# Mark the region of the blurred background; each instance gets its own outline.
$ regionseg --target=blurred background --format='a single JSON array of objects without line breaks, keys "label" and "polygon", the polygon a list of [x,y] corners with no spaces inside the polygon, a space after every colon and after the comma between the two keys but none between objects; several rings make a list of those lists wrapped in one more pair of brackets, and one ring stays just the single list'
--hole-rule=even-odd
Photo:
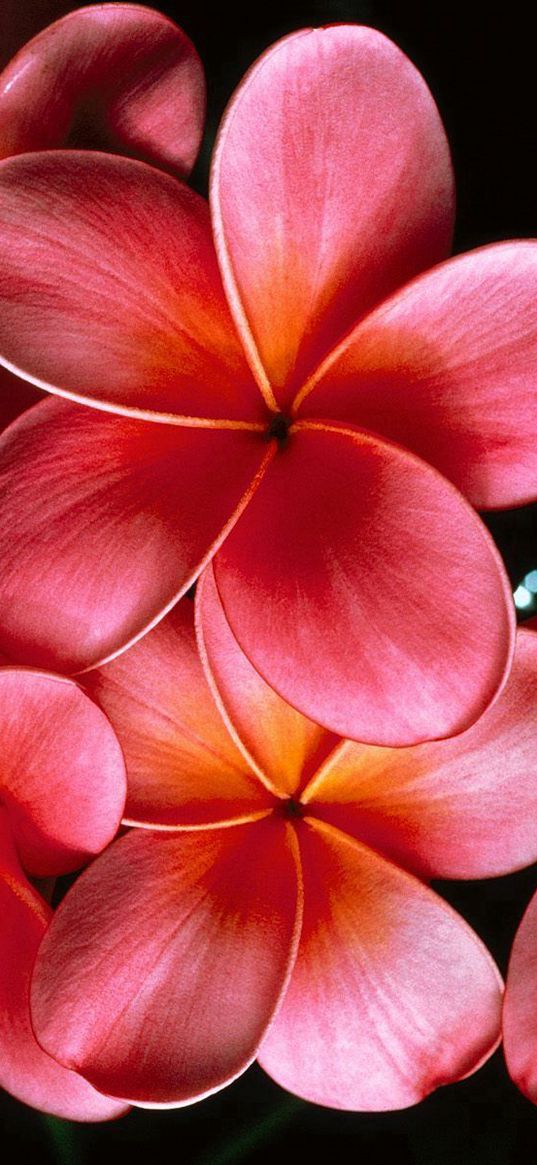
[{"label": "blurred background", "polygon": [[[203,0],[153,4],[181,24],[196,46],[206,67],[209,101],[207,138],[193,176],[194,185],[205,194],[214,134],[226,103],[246,68],[271,42],[295,28],[334,22],[360,22],[379,28],[398,43],[424,74],[439,106],[452,148],[458,189],[458,212],[455,248],[459,252],[498,239],[537,236],[536,164],[535,19],[530,7],[513,2],[504,8],[477,3],[432,3],[428,0],[320,0],[241,4],[234,0],[210,6]],[[0,1145],[5,1157],[14,1152],[43,1165],[79,1165],[123,1159],[133,1162],[168,1158],[192,1165],[267,1165],[327,1154],[331,1163],[366,1160],[375,1163],[391,1153],[400,1165],[532,1165],[537,1159],[537,1112],[508,1081],[500,1052],[475,1077],[439,1091],[416,1108],[389,1114],[348,1114],[323,1109],[285,1094],[255,1066],[226,1090],[197,1105],[167,1112],[137,1111],[112,1125],[82,1126],[45,1117],[0,1093]],[[537,884],[536,868],[509,877],[474,883],[436,883],[436,888],[468,919],[505,971],[512,938],[523,911]],[[504,558],[511,579],[520,620],[537,613],[537,507],[489,515],[486,520]],[[51,20],[77,6],[64,0],[0,0],[0,64],[4,63],[21,44]]]}]

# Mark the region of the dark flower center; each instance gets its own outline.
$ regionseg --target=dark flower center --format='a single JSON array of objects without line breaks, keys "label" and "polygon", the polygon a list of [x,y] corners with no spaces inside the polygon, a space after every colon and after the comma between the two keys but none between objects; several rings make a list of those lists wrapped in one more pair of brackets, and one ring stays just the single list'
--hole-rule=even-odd
[{"label": "dark flower center", "polygon": [[305,812],[305,808],[300,801],[294,800],[293,798],[289,798],[281,801],[278,808],[283,817],[290,819],[299,819],[303,817]]},{"label": "dark flower center", "polygon": [[282,413],[278,413],[273,416],[266,431],[266,440],[276,440],[281,448],[284,446],[288,438],[288,432],[292,421]]}]

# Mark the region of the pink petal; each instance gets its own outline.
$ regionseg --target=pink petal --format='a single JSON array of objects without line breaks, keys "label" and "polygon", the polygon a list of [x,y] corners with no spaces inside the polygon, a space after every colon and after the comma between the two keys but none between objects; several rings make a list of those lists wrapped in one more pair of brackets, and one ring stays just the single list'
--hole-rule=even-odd
[{"label": "pink petal", "polygon": [[35,875],[57,874],[76,868],[100,851],[112,840],[119,826],[125,802],[126,782],[122,753],[111,726],[103,714],[75,683],[58,677],[16,668],[2,668],[0,672],[0,737],[2,741],[2,757],[0,763],[0,798],[7,810],[19,853],[26,869]]},{"label": "pink petal", "polygon": [[504,1048],[508,1071],[519,1088],[533,1103],[537,1103],[537,1009],[536,1005],[537,989],[537,895],[534,895],[524,915],[515,938],[509,964],[506,987],[503,1024]]},{"label": "pink petal", "polygon": [[510,506],[533,500],[537,495],[537,393],[534,386],[537,361],[537,329],[534,321],[537,290],[537,245],[534,241],[497,244],[456,258],[417,279],[376,310],[349,336],[300,407],[300,415],[335,418],[352,422],[399,442],[432,463],[480,508]]},{"label": "pink petal", "polygon": [[102,1121],[120,1116],[125,1110],[125,1106],[100,1094],[76,1074],[61,1067],[37,1045],[30,1022],[28,994],[31,974],[38,947],[52,912],[26,879],[18,862],[4,814],[0,810],[0,907],[2,922],[0,953],[0,1085],[24,1103],[66,1119],[84,1121]]},{"label": "pink petal", "polygon": [[298,956],[284,1002],[259,1052],[260,1065],[282,1086],[314,1103],[345,1109],[380,1110],[402,1108],[415,1103],[439,1086],[466,1076],[491,1054],[498,1039],[502,985],[496,966],[475,934],[446,904],[421,883],[361,845],[328,826],[309,820],[299,835],[304,874],[304,922]]},{"label": "pink petal", "polygon": [[95,5],[74,12],[53,24],[24,46],[0,76],[0,157],[68,145],[88,144],[144,158],[180,174],[189,173],[197,154],[203,130],[205,97],[203,70],[195,49],[184,33],[162,14],[143,7],[124,3]]},{"label": "pink petal", "polygon": [[226,729],[204,675],[196,645],[194,630],[194,604],[186,597],[152,631],[126,652],[102,668],[85,676],[84,682],[112,722],[123,749],[128,773],[128,793],[126,816],[130,822],[158,825],[196,825],[239,818],[269,810],[274,801],[253,774],[249,765]]},{"label": "pink petal", "polygon": [[198,637],[201,656],[216,700],[230,727],[258,771],[267,776],[274,788],[285,794],[293,794],[299,790],[338,741],[336,737],[305,717],[279,696],[262,678],[241,650],[229,627],[216,585],[210,563],[199,582],[196,595],[198,618]]},{"label": "pink petal", "polygon": [[430,467],[402,450],[355,430],[306,423],[294,429],[241,519],[215,558],[215,575],[230,626],[252,663],[279,693],[308,716],[341,735],[360,740],[397,746],[460,732],[476,719],[500,688],[510,662],[513,612],[510,589],[492,539],[462,497]]},{"label": "pink petal", "polygon": [[287,407],[306,376],[365,312],[416,273],[444,257],[450,249],[453,193],[449,151],[438,113],[424,81],[402,52],[374,28],[341,25],[294,33],[269,50],[251,69],[233,100],[221,129],[214,161],[212,194],[217,242],[226,288],[252,364],[270,402],[273,386],[281,408]]},{"label": "pink petal", "polygon": [[213,247],[207,205],[199,196],[169,176],[129,159],[70,151],[28,155],[7,160],[0,165],[0,352],[5,363],[42,387],[116,412],[145,411],[256,424],[262,414],[262,399],[248,369],[226,302]]},{"label": "pink petal", "polygon": [[367,747],[347,742],[313,780],[302,799],[308,802],[311,811],[424,877],[461,878],[487,877],[507,873],[537,860],[537,786],[535,778],[535,742],[537,738],[537,633],[519,630],[514,664],[507,685],[497,700],[469,730],[453,739],[396,750]]},{"label": "pink petal", "polygon": [[126,646],[164,613],[195,578],[254,487],[253,480],[272,449],[255,435],[241,430],[191,430],[170,425],[150,424],[49,398],[21,418],[4,435],[0,444],[0,474],[3,496],[0,511],[0,651],[16,661],[60,671],[76,671],[96,664]]},{"label": "pink petal", "polygon": [[154,1104],[180,1104],[214,1091],[238,1075],[251,1062],[285,986],[296,947],[298,914],[296,855],[293,830],[273,820],[192,834],[151,833],[135,830],[113,846],[80,879],[60,907],[42,947],[33,989],[33,1018],[40,1041],[54,1055],[112,1094]]}]

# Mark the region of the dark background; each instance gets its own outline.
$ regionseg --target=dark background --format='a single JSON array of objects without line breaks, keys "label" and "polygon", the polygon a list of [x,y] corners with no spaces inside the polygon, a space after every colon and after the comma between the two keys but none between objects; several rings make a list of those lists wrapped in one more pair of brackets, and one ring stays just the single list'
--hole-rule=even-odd
[{"label": "dark background", "polygon": [[[535,23],[521,3],[494,8],[479,4],[342,0],[240,5],[234,0],[211,7],[203,0],[155,4],[182,25],[197,46],[207,71],[209,98],[208,137],[194,175],[194,184],[205,193],[208,163],[215,129],[231,92],[247,67],[266,46],[288,31],[311,24],[351,21],[369,24],[390,35],[421,69],[439,105],[452,147],[458,188],[457,252],[497,239],[537,236],[537,208],[534,174],[536,160]],[[229,1088],[198,1105],[166,1112],[136,1111],[117,1123],[83,1127],[44,1117],[0,1093],[1,1146],[5,1153],[22,1153],[41,1165],[81,1165],[123,1158],[132,1162],[169,1158],[190,1165],[263,1165],[290,1162],[316,1151],[333,1163],[366,1160],[375,1163],[391,1153],[399,1165],[534,1165],[537,1159],[537,1110],[519,1095],[507,1076],[500,1052],[474,1077],[438,1092],[416,1108],[389,1114],[347,1114],[320,1108],[285,1094],[255,1067]],[[440,883],[437,887],[477,930],[505,971],[511,941],[525,905],[537,885],[536,868],[505,878],[476,883]],[[537,505],[487,517],[516,588],[528,571],[537,567]],[[60,0],[0,0],[0,62],[51,18],[77,6]],[[537,612],[535,604],[522,613],[523,617]]]}]

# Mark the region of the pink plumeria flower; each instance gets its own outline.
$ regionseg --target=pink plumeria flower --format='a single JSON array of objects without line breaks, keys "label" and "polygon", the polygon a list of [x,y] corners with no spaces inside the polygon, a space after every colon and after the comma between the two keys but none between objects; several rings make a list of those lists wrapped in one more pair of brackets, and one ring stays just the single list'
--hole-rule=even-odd
[{"label": "pink plumeria flower", "polygon": [[0,667],[0,736],[3,744],[0,765],[0,1062],[0,1085],[27,1104],[65,1118],[92,1121],[110,1119],[123,1113],[126,1107],[97,1093],[84,1079],[60,1066],[39,1047],[32,1030],[29,1009],[29,983],[37,950],[53,913],[29,878],[65,874],[88,862],[110,842],[117,832],[124,806],[126,781],[122,752],[107,718],[73,682],[54,676],[19,668]]},{"label": "pink plumeria flower", "polygon": [[434,102],[417,70],[383,34],[360,26],[335,26],[288,36],[254,64],[232,101],[219,133],[212,173],[212,227],[206,202],[170,177],[126,159],[59,152],[11,159],[0,167],[0,350],[7,365],[63,399],[47,400],[5,434],[0,452],[1,648],[20,661],[76,672],[111,659],[156,623],[213,558],[218,586],[233,631],[260,674],[303,713],[344,736],[396,746],[459,732],[473,722],[496,695],[510,666],[515,631],[511,593],[499,555],[471,506],[504,506],[526,501],[537,493],[537,331],[535,324],[537,244],[503,243],[446,262],[452,231],[453,187],[448,145]]},{"label": "pink plumeria flower", "polygon": [[59,1061],[83,1074],[98,1089],[141,1105],[178,1105],[200,1099],[235,1078],[255,1058],[280,1085],[308,1100],[342,1109],[384,1110],[414,1104],[436,1087],[472,1073],[498,1044],[502,981],[487,951],[466,923],[425,884],[432,877],[482,877],[514,869],[537,856],[537,790],[527,762],[528,744],[537,714],[537,638],[522,632],[511,681],[492,709],[461,738],[395,750],[338,740],[283,702],[254,669],[233,638],[209,567],[197,595],[202,666],[195,644],[192,605],[187,599],[134,648],[87,678],[124,746],[128,776],[126,821],[135,827],[85,871],[61,904],[42,947],[33,984],[33,1018],[40,1041]]},{"label": "pink plumeria flower", "polygon": [[[0,75],[0,158],[21,153],[68,146],[100,148],[145,159],[180,176],[188,175],[197,155],[203,131],[205,111],[205,86],[202,66],[195,49],[183,31],[161,13],[135,4],[102,4],[78,9],[46,28],[21,49]],[[41,394],[0,369],[0,428],[38,400]]]}]

